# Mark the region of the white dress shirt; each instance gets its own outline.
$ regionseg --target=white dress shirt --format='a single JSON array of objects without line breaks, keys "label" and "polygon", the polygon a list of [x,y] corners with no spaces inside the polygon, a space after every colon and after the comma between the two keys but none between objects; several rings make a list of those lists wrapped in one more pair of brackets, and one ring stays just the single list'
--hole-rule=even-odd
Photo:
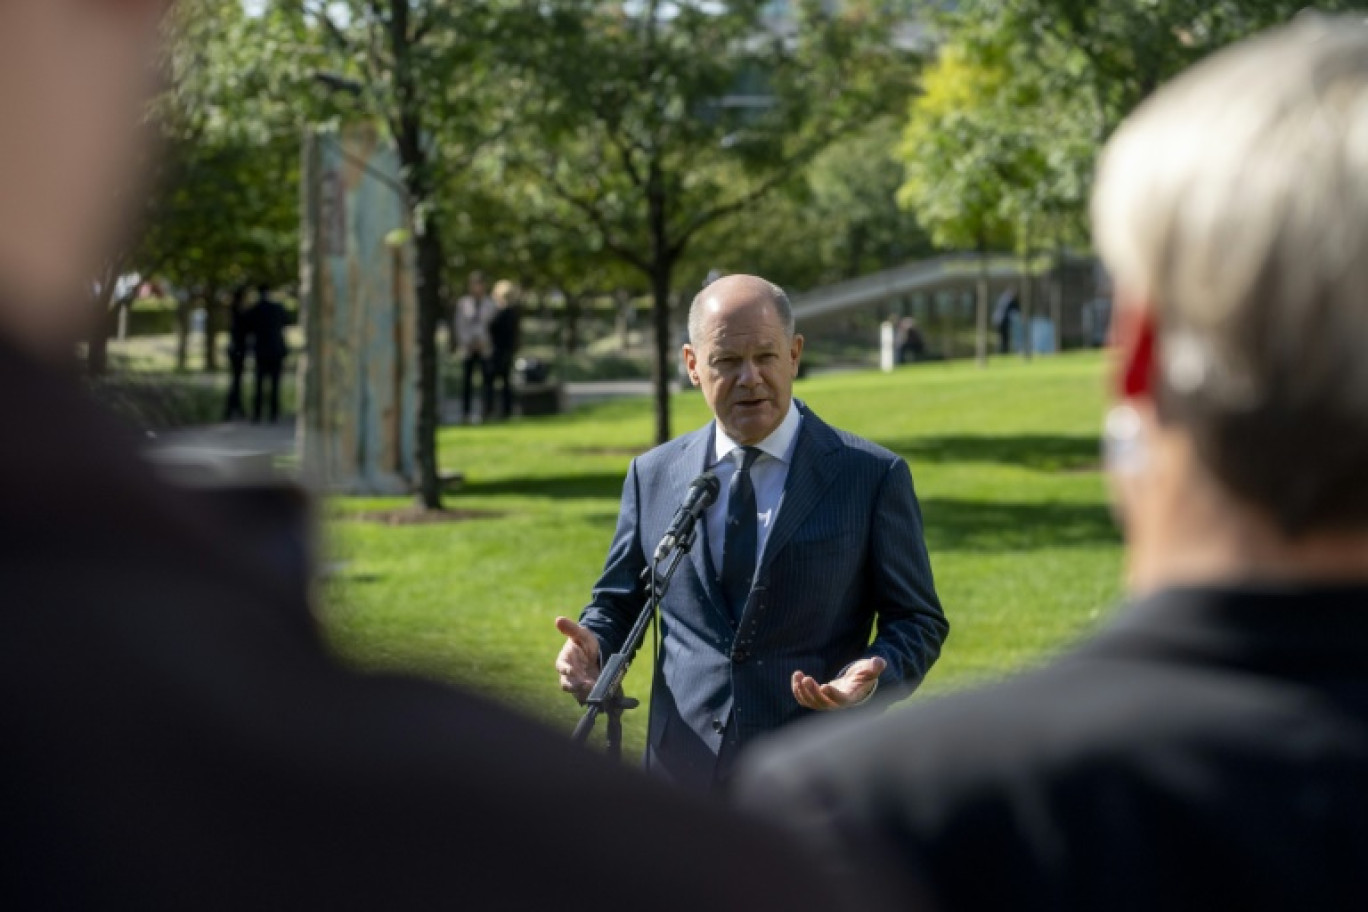
[{"label": "white dress shirt", "polygon": [[[757,505],[757,560],[762,559],[768,539],[781,507],[784,489],[802,421],[802,414],[791,399],[789,410],[778,428],[756,446],[761,452],[750,469]],[[730,482],[737,468],[735,460],[730,455],[739,445],[730,438],[719,423],[715,425],[713,462],[709,466],[721,484],[718,499],[706,514],[706,535],[714,573],[721,573]]]}]

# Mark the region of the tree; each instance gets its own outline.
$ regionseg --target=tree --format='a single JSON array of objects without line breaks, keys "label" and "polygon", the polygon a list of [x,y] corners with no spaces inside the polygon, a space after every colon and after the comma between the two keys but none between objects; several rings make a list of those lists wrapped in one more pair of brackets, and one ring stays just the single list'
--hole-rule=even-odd
[{"label": "tree", "polygon": [[566,228],[588,230],[594,244],[641,274],[651,289],[655,351],[655,437],[660,443],[670,438],[668,382],[672,373],[674,344],[671,304],[676,268],[693,242],[729,217],[747,211],[786,182],[836,140],[860,129],[882,112],[900,107],[910,87],[911,57],[890,39],[896,16],[881,3],[848,2],[834,12],[817,2],[803,3],[790,18],[774,19],[760,0],[727,3],[579,0],[545,4],[528,1],[520,7],[523,34],[536,37],[515,48],[522,75],[536,92],[522,135],[505,146],[513,170],[562,202],[577,219]]},{"label": "tree", "polygon": [[679,265],[685,279],[701,278],[712,269],[760,274],[787,288],[797,290],[856,277],[905,263],[930,252],[930,241],[913,213],[898,204],[897,192],[904,180],[904,166],[895,153],[901,120],[890,117],[871,123],[867,129],[842,139],[818,155],[789,182],[752,208],[743,219],[735,219],[698,238]]},{"label": "tree", "polygon": [[[1294,0],[1057,0],[967,0],[941,18],[942,52],[926,79],[926,94],[914,104],[903,156],[910,169],[923,167],[923,180],[911,176],[903,197],[928,226],[939,226],[938,243],[970,247],[975,240],[972,222],[990,216],[1003,221],[1001,236],[1012,247],[1025,235],[1053,236],[1057,246],[1086,239],[1086,210],[1097,152],[1123,118],[1163,82],[1206,55],[1253,32],[1288,20],[1303,6]],[[960,191],[968,191],[968,212],[957,213],[955,199]],[[1352,9],[1350,2],[1329,0],[1321,8]],[[938,188],[934,176],[956,179],[960,185]]]},{"label": "tree", "polygon": [[398,151],[407,206],[411,213],[417,260],[416,291],[418,306],[419,381],[417,445],[420,502],[427,509],[442,508],[437,446],[440,395],[437,332],[444,313],[444,275],[448,261],[443,228],[451,213],[439,191],[450,184],[451,176],[463,172],[503,129],[517,98],[494,82],[493,6],[486,4],[453,4],[407,0],[347,0],[343,2],[280,0],[275,8],[300,22],[300,41],[308,43],[307,59],[317,67],[312,75],[352,94],[353,116],[375,118],[384,124]]},{"label": "tree", "polygon": [[[1287,20],[1301,4],[1282,0],[1154,0],[1141,4],[1125,0],[968,0],[943,17],[941,54],[926,76],[925,94],[913,104],[902,151],[909,175],[901,195],[941,246],[1012,249],[1029,256],[1036,250],[1036,237],[1051,238],[1059,257],[1066,244],[1085,242],[1090,184],[1098,150],[1122,119],[1160,84],[1205,55],[1252,32]],[[979,283],[980,360],[985,350],[986,284]],[[1326,7],[1348,8],[1351,4],[1331,1]]]},{"label": "tree", "polygon": [[[267,90],[278,77],[272,64],[278,38],[262,23],[246,16],[238,0],[185,0],[176,7],[165,66],[169,87],[154,103],[149,114],[163,146],[151,165],[152,185],[136,215],[140,230],[108,259],[96,283],[97,328],[91,340],[87,362],[89,372],[98,375],[106,370],[110,312],[131,303],[132,290],[116,301],[117,279],[131,271],[164,276],[180,287],[197,289],[210,311],[205,337],[207,368],[214,367],[215,344],[213,304],[227,287],[249,281],[283,284],[296,275],[298,152],[293,113]],[[178,348],[178,367],[184,369],[184,333]]]},{"label": "tree", "polygon": [[924,93],[913,103],[911,116],[904,132],[902,151],[907,177],[898,195],[928,229],[934,242],[941,247],[976,249],[985,268],[978,283],[976,318],[976,356],[980,365],[986,363],[988,312],[986,270],[987,252],[1013,244],[1015,227],[1009,211],[1012,189],[1033,184],[1040,169],[1040,159],[1028,135],[1022,132],[1011,116],[1010,82],[1003,67],[995,61],[970,58],[959,45],[946,45],[924,78]]}]

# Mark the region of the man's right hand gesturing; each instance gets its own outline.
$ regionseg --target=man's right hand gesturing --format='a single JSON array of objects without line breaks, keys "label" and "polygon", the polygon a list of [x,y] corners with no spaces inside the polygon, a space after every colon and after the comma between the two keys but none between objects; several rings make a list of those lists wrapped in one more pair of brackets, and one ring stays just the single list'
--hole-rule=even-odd
[{"label": "man's right hand gesturing", "polygon": [[557,617],[556,629],[568,639],[556,659],[556,669],[560,676],[560,686],[563,691],[573,694],[581,704],[588,696],[600,674],[600,651],[597,637],[585,627],[565,617]]}]

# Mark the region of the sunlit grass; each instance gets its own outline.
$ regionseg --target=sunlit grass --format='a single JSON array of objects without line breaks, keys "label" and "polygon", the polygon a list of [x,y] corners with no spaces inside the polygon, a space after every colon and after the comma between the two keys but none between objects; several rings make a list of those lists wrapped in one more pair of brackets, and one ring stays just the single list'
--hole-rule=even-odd
[{"label": "sunlit grass", "polygon": [[[823,419],[888,446],[909,459],[922,505],[937,586],[953,631],[924,694],[1019,668],[1075,639],[1119,596],[1120,549],[1098,470],[1097,429],[1102,408],[1101,361],[1094,355],[1073,355],[1027,363],[1003,359],[982,370],[965,363],[914,366],[889,375],[874,372],[817,378],[800,383],[797,392]],[[325,592],[324,620],[338,650],[369,667],[401,667],[466,683],[568,730],[579,711],[557,688],[551,661],[560,644],[551,622],[558,612],[574,616],[587,599],[612,535],[623,474],[632,455],[648,448],[653,427],[649,401],[633,400],[587,408],[569,416],[442,431],[443,467],[464,473],[468,482],[447,506],[494,515],[446,524],[391,527],[348,517],[404,502],[346,499],[331,503],[328,546],[340,569]],[[674,399],[674,423],[677,434],[701,425],[709,416],[698,394],[684,393]],[[648,659],[643,658],[629,680],[629,694],[646,696]],[[628,722],[629,748],[641,747],[645,713],[637,711]]]}]

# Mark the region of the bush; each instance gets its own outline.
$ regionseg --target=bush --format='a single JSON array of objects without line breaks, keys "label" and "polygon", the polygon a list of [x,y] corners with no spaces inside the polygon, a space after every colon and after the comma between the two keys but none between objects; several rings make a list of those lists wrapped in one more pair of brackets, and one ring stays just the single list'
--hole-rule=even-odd
[{"label": "bush", "polygon": [[218,421],[222,416],[226,391],[218,378],[206,379],[195,377],[115,375],[91,381],[92,390],[97,400],[132,424],[144,430],[159,430]]},{"label": "bush", "polygon": [[652,372],[652,366],[649,358],[614,355],[601,355],[593,356],[580,354],[559,359],[555,369],[559,380],[566,381],[597,381],[650,379]]}]

